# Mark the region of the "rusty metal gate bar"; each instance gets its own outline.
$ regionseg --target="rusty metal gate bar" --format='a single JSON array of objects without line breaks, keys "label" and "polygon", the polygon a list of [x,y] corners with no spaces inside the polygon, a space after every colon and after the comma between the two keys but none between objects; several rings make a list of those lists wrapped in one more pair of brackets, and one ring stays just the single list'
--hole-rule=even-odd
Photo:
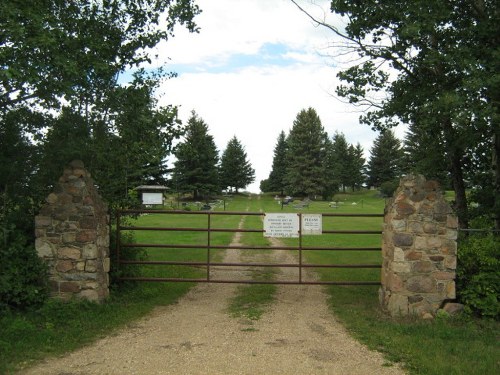
[{"label": "rusty metal gate bar", "polygon": [[[134,264],[141,265],[170,265],[193,266],[204,266],[208,269],[206,278],[198,278],[194,279],[182,278],[123,277],[118,278],[122,280],[168,282],[197,282],[220,283],[263,284],[322,285],[380,285],[380,282],[364,281],[303,281],[302,276],[302,268],[382,268],[377,264],[303,264],[303,250],[326,251],[381,251],[381,247],[325,247],[313,246],[303,247],[302,242],[302,213],[296,213],[299,217],[299,246],[251,246],[211,245],[211,232],[265,233],[263,229],[249,229],[211,228],[211,215],[256,216],[263,216],[265,213],[215,211],[211,212],[204,211],[158,210],[117,210],[116,215],[117,226],[116,231],[117,235],[116,242],[116,256],[118,265]],[[299,250],[299,264],[261,263],[235,263],[211,262],[211,249],[262,250]],[[299,269],[299,279],[295,281],[234,280],[210,279],[210,267],[220,267],[274,267],[278,268],[293,267]],[[126,244],[121,243],[121,230],[171,231],[178,232],[182,231],[191,232],[207,232],[207,246],[201,245],[161,244],[132,243]],[[121,260],[121,248],[156,248],[189,249],[199,249],[206,246],[207,254],[206,262],[153,261]],[[121,215],[141,214],[151,214],[207,215],[207,228],[176,227],[121,226]],[[382,234],[382,231],[364,230],[322,230],[323,234]],[[322,213],[321,216],[332,217],[383,217],[383,214],[360,214]]]}]

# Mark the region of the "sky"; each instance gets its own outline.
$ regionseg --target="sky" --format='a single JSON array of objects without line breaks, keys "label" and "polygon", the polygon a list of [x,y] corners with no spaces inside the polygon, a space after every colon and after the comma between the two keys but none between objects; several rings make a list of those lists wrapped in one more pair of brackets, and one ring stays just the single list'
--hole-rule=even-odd
[{"label": "sky", "polygon": [[[255,182],[245,189],[258,194],[260,181],[268,177],[272,167],[273,153],[280,131],[288,134],[298,113],[303,109],[311,107],[316,110],[327,133],[332,137],[336,131],[343,133],[350,144],[361,143],[367,157],[377,134],[367,126],[358,124],[359,111],[336,96],[335,88],[339,82],[336,75],[340,68],[345,67],[345,63],[332,57],[337,52],[328,47],[335,38],[332,32],[316,25],[289,0],[195,0],[203,12],[194,19],[200,28],[200,33],[189,33],[183,27],[178,27],[173,38],[157,46],[152,53],[158,56],[152,63],[153,67],[165,66],[167,70],[176,72],[178,76],[163,83],[158,91],[159,103],[163,105],[171,104],[179,106],[179,118],[186,124],[193,110],[205,121],[220,153],[225,149],[229,140],[234,136],[240,141],[256,174]],[[301,0],[300,4],[313,14],[341,28],[342,22],[329,12],[329,1],[317,1]]]}]

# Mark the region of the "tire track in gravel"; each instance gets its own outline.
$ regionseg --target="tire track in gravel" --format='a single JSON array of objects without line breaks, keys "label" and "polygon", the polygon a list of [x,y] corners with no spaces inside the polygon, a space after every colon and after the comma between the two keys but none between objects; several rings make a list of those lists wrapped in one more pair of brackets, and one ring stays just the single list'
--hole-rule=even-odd
[{"label": "tire track in gravel", "polygon": [[[321,286],[278,285],[275,302],[259,321],[252,321],[252,330],[248,330],[248,321],[229,317],[227,310],[229,300],[235,295],[237,284],[198,284],[174,305],[156,308],[153,313],[122,330],[81,349],[60,358],[49,359],[34,367],[21,372],[23,374],[77,375],[104,374],[215,374],[289,374],[357,374],[405,374],[398,366],[387,367],[381,354],[369,350],[351,337],[329,310],[326,302],[327,297]],[[222,275],[229,270],[214,267],[211,271],[211,278],[251,278],[251,271],[236,267],[230,270],[230,275]],[[274,250],[271,257],[278,262],[294,262],[293,256],[284,250]],[[227,249],[223,262],[241,262],[241,256],[238,250]],[[297,279],[294,269],[282,268],[276,278]],[[241,233],[236,233],[231,245],[240,245]],[[278,240],[273,239],[273,244],[278,245]],[[242,228],[244,216],[239,224]]]}]

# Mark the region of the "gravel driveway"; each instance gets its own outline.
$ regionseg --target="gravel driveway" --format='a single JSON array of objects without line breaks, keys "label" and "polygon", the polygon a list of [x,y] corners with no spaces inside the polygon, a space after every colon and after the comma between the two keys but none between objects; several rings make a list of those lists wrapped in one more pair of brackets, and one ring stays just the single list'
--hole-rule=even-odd
[{"label": "gravel driveway", "polygon": [[[405,374],[398,366],[388,366],[381,354],[369,350],[351,337],[328,309],[326,302],[327,298],[322,286],[279,286],[274,303],[260,320],[250,322],[245,319],[232,318],[227,311],[229,301],[238,287],[233,284],[198,284],[176,304],[156,309],[153,313],[122,330],[91,345],[60,358],[51,359],[21,373],[58,375],[95,374],[262,374]],[[235,261],[240,255],[228,250],[225,261]],[[288,255],[275,250],[273,256],[282,259]],[[240,241],[237,234],[234,239],[235,245]],[[221,271],[214,270],[214,278]]]}]

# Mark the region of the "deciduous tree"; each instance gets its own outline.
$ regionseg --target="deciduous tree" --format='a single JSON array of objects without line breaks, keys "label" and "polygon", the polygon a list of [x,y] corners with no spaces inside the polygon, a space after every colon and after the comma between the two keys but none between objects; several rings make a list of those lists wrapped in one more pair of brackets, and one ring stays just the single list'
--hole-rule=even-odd
[{"label": "deciduous tree", "polygon": [[[318,19],[318,23],[328,28],[343,40],[343,47],[359,55],[357,62],[341,72],[338,76],[346,83],[337,89],[338,94],[356,105],[363,106],[366,111],[359,120],[380,130],[389,128],[400,122],[411,124],[431,133],[437,133],[442,139],[448,170],[455,193],[456,209],[461,227],[468,227],[468,216],[464,170],[467,154],[476,144],[488,144],[491,163],[486,174],[491,176],[488,183],[496,194],[490,212],[496,223],[500,228],[500,164],[498,160],[500,149],[500,25],[498,19],[500,4],[496,1],[483,0],[473,1],[377,1],[367,1],[332,0],[331,10],[347,20],[346,28],[341,30]],[[477,171],[484,176],[485,171]]]}]

